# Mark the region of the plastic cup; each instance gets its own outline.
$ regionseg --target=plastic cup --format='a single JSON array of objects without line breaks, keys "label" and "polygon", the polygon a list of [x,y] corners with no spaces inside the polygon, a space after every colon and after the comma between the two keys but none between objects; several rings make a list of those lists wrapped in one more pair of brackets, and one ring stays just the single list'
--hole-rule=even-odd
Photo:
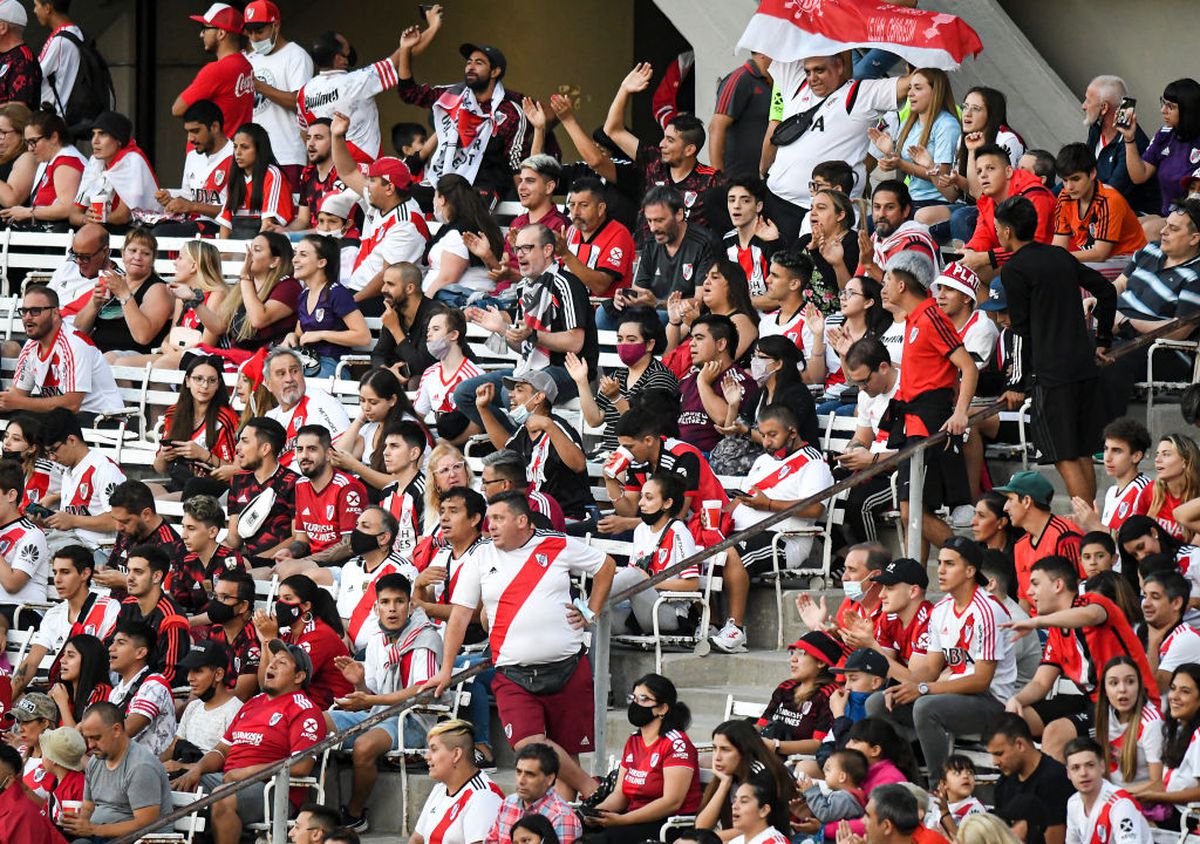
[{"label": "plastic cup", "polygon": [[633,455],[626,447],[618,447],[610,456],[604,466],[603,471],[606,476],[615,480],[623,474],[630,466],[633,460]]}]

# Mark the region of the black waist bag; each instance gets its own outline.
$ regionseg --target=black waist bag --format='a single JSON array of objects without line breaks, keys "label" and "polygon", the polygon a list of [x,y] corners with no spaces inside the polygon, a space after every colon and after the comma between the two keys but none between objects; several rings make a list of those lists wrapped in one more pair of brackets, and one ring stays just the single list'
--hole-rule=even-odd
[{"label": "black waist bag", "polygon": [[549,695],[560,691],[571,678],[585,653],[585,649],[581,649],[578,653],[559,661],[526,666],[518,665],[497,667],[498,672],[530,693],[536,695]]},{"label": "black waist bag", "polygon": [[771,143],[778,147],[786,146],[792,144],[806,133],[811,126],[816,113],[826,100],[823,99],[812,107],[802,112],[796,114],[780,122],[771,136]]}]

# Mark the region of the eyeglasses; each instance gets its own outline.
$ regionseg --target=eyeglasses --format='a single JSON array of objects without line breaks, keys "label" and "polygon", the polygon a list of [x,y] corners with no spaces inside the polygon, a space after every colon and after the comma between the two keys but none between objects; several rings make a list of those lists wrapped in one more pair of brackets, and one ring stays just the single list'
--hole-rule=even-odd
[{"label": "eyeglasses", "polygon": [[228,606],[234,606],[242,600],[235,595],[233,596],[223,596],[211,591],[208,594],[209,599],[219,602]]},{"label": "eyeglasses", "polygon": [[627,696],[627,703],[636,703],[643,706],[650,706],[655,705],[659,702],[654,698],[650,696],[642,694],[634,694],[632,693]]},{"label": "eyeglasses", "polygon": [[0,129],[0,136],[7,136],[12,134],[16,134],[19,130],[11,129],[6,130],[4,129]]},{"label": "eyeglasses", "polygon": [[960,108],[963,113],[977,113],[985,111],[986,106],[964,103],[960,104]]},{"label": "eyeglasses", "polygon": [[809,181],[808,185],[810,193],[815,193],[819,191],[831,189],[831,186],[823,182]]},{"label": "eyeglasses", "polygon": [[520,255],[528,254],[535,250],[538,247],[535,245],[528,244],[526,245],[518,245],[514,246],[514,250],[515,254]]},{"label": "eyeglasses", "polygon": [[190,379],[192,383],[203,386],[209,386],[216,385],[220,379],[216,376],[205,376],[191,375]]},{"label": "eyeglasses", "polygon": [[37,136],[32,138],[25,138],[24,141],[25,147],[30,150],[35,149],[37,144],[47,136]]},{"label": "eyeglasses", "polygon": [[65,443],[64,441],[60,441],[46,446],[46,451],[47,455],[53,457],[55,454]]},{"label": "eyeglasses", "polygon": [[41,314],[47,311],[54,310],[57,306],[34,306],[30,307],[23,307],[17,308],[17,314],[22,317],[29,316],[36,318],[41,316]]},{"label": "eyeglasses", "polygon": [[847,374],[846,381],[848,385],[861,388],[866,388],[872,378],[876,373],[877,370],[872,370],[864,379],[860,380],[850,378]]},{"label": "eyeglasses", "polygon": [[461,470],[465,466],[465,462],[460,461],[444,467],[435,470],[435,474],[444,477]]},{"label": "eyeglasses", "polygon": [[841,289],[838,294],[838,298],[843,300],[848,299],[854,296],[864,296],[863,292],[847,289]]},{"label": "eyeglasses", "polygon": [[498,478],[489,480],[485,479],[482,480],[482,486],[486,487],[492,484],[499,483],[507,480],[503,478]]},{"label": "eyeglasses", "polygon": [[68,259],[80,263],[87,263],[104,253],[108,251],[108,247],[105,246],[92,253],[79,253],[72,249],[68,254]]},{"label": "eyeglasses", "polygon": [[1168,110],[1177,110],[1179,107],[1178,103],[1170,101],[1163,97],[1160,97],[1160,107],[1164,108]]}]

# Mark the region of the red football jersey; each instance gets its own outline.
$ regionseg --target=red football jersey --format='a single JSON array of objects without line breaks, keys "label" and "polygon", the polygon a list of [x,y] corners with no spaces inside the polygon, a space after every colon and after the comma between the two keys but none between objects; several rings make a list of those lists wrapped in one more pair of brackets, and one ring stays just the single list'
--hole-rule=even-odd
[{"label": "red football jersey", "polygon": [[659,737],[654,743],[648,746],[643,742],[640,732],[635,732],[626,742],[621,765],[626,770],[622,790],[628,801],[627,811],[634,811],[662,796],[664,785],[663,771],[668,767],[686,767],[692,770],[692,778],[687,795],[678,811],[683,814],[693,814],[699,809],[701,794],[697,750],[684,732],[673,730]]},{"label": "red football jersey", "polygon": [[1158,687],[1144,649],[1122,611],[1109,599],[1093,592],[1075,597],[1071,607],[1099,605],[1107,612],[1107,620],[1101,625],[1076,629],[1051,628],[1043,653],[1042,664],[1054,666],[1095,701],[1099,674],[1113,657],[1125,656],[1135,660],[1149,699],[1157,704],[1159,700]]},{"label": "red football jersey", "polygon": [[336,697],[344,697],[354,689],[334,663],[336,657],[350,655],[348,648],[340,635],[321,619],[314,617],[297,630],[294,626],[289,632],[288,641],[299,645],[310,657],[313,667],[313,675],[306,690],[309,698],[322,710],[329,709]]},{"label": "red football jersey", "polygon": [[883,647],[893,651],[900,662],[907,665],[914,654],[923,655],[928,652],[929,638],[928,628],[933,605],[927,600],[922,602],[910,623],[906,626],[897,614],[881,614],[876,617],[875,632],[876,641]]},{"label": "red football jersey", "polygon": [[251,699],[238,711],[222,739],[230,747],[223,770],[228,771],[279,761],[314,745],[326,736],[326,726],[322,712],[304,692],[297,692],[272,698],[263,693]]},{"label": "red football jersey", "polygon": [[600,295],[606,298],[612,298],[616,290],[629,287],[631,283],[635,252],[635,246],[631,233],[618,221],[610,219],[586,241],[581,233],[573,224],[567,231],[567,248],[578,257],[581,262],[591,269],[604,271],[615,277],[615,283]]},{"label": "red football jersey", "polygon": [[[958,381],[958,370],[949,358],[962,344],[952,323],[932,298],[927,298],[906,318],[903,354],[904,365],[901,369],[898,398],[909,401],[924,393],[939,389],[956,388]],[[912,435],[923,436],[929,433],[915,416],[909,414],[906,432]]]},{"label": "red football jersey", "polygon": [[305,476],[298,479],[296,485],[296,513],[294,523],[295,530],[306,533],[309,539],[312,554],[336,544],[343,536],[354,530],[358,519],[367,503],[367,492],[362,482],[336,469],[331,480],[320,492],[316,491],[311,480]]}]

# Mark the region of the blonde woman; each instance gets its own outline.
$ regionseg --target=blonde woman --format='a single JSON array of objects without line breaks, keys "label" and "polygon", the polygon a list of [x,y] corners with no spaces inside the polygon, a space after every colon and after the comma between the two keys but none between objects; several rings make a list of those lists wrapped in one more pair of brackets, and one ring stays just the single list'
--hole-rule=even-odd
[{"label": "blonde woman", "polygon": [[995,815],[983,813],[976,813],[967,817],[959,827],[955,840],[956,844],[1022,844],[1022,841],[1004,821]]},{"label": "blonde woman", "polygon": [[440,505],[444,494],[450,489],[457,486],[475,488],[476,484],[474,475],[463,453],[455,446],[444,442],[437,445],[431,452],[427,463],[426,504],[426,514],[423,524],[430,527],[436,532],[440,532]]},{"label": "blonde woman", "polygon": [[1156,520],[1171,536],[1186,543],[1190,543],[1192,534],[1174,519],[1174,511],[1177,506],[1200,496],[1200,448],[1194,440],[1182,434],[1167,434],[1160,439],[1154,459],[1156,473],[1154,482],[1143,488],[1134,505],[1134,514],[1146,515]]}]

